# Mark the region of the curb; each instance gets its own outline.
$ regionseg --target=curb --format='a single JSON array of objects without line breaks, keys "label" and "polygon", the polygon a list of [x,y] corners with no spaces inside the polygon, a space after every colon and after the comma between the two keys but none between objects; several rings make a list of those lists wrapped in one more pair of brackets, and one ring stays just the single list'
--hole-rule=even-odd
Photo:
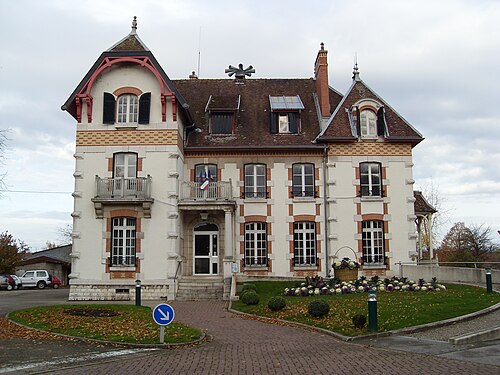
[{"label": "curb", "polygon": [[[235,314],[257,318],[262,321],[277,322],[284,323],[291,326],[295,326],[301,328],[305,328],[327,334],[345,342],[353,342],[370,338],[386,337],[406,333],[412,333],[440,327],[453,324],[458,322],[465,321],[490,313],[500,308],[500,302],[494,305],[479,311],[465,315],[436,322],[384,332],[352,337],[342,335],[336,332],[325,329],[304,324],[275,318],[264,317],[242,312],[232,309],[232,301],[229,301],[228,311]],[[500,327],[497,327],[485,330],[480,332],[469,334],[463,336],[478,336],[479,333],[486,335],[491,332],[495,332],[500,338]]]},{"label": "curb", "polygon": [[500,339],[500,326],[494,328],[462,335],[458,336],[452,337],[447,341],[454,345],[468,344],[483,341],[487,341]]},{"label": "curb", "polygon": [[173,349],[180,348],[185,346],[198,345],[205,341],[211,341],[211,336],[207,335],[205,332],[201,331],[201,337],[197,340],[189,342],[179,343],[155,344],[150,344],[130,343],[101,340],[68,335],[57,333],[52,332],[30,327],[16,322],[9,318],[9,312],[4,316],[8,321],[21,327],[38,332],[51,334],[62,338],[69,339],[77,341],[86,342],[97,343],[112,346],[119,346],[137,348],[148,348],[169,349]]}]

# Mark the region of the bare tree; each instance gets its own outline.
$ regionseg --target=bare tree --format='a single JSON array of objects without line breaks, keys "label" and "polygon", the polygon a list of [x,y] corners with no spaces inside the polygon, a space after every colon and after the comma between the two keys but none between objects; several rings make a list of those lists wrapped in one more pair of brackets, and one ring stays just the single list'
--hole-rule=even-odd
[{"label": "bare tree", "polygon": [[66,225],[58,228],[59,238],[60,242],[64,244],[71,244],[72,242],[72,233],[73,229],[72,224],[68,224]]}]

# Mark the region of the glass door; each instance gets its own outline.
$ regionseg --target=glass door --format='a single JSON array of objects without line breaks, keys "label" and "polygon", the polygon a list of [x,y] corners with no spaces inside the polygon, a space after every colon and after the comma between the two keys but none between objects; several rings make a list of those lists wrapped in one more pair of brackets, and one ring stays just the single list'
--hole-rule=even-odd
[{"label": "glass door", "polygon": [[218,265],[219,261],[218,252],[218,231],[205,231],[199,230],[205,228],[196,228],[194,235],[194,254],[193,275],[218,275]]}]

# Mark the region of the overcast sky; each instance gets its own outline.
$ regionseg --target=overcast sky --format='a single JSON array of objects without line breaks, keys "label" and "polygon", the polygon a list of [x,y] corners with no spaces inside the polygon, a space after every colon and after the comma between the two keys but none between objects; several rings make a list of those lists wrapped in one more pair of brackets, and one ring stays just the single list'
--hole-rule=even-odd
[{"label": "overcast sky", "polygon": [[210,1],[132,0],[110,1],[20,0],[14,1],[0,0],[1,27],[0,92],[0,129],[9,129],[4,163],[0,167],[9,191],[4,192],[0,201],[0,232],[8,231],[35,250],[44,248],[46,241],[61,243],[58,229],[71,223],[75,137],[75,120],[60,108],[101,53],[129,33],[133,15],[138,17],[138,35],[153,53],[171,79],[187,78],[191,71],[197,71],[200,51],[200,78],[225,78],[224,69],[230,64],[254,65],[256,78],[312,77],[315,58],[321,41],[329,52],[329,84],[344,94],[350,86],[354,57],[357,53],[361,78],[424,135],[425,140],[414,149],[414,176],[416,189],[437,188],[450,220],[443,233],[456,221],[464,221],[468,224],[486,224],[496,231],[500,229],[500,122],[498,117],[500,101],[500,1],[476,0],[434,0],[256,1]]}]

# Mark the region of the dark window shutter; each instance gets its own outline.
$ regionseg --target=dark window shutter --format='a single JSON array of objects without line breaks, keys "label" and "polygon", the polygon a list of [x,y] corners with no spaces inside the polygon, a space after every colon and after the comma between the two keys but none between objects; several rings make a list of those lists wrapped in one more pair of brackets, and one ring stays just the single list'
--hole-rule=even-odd
[{"label": "dark window shutter", "polygon": [[361,135],[360,124],[360,116],[359,107],[353,107],[353,119],[355,128],[358,135],[359,136]]},{"label": "dark window shutter", "polygon": [[114,124],[115,122],[115,98],[113,94],[105,92],[104,94],[103,101],[103,124]]},{"label": "dark window shutter", "polygon": [[385,132],[385,111],[384,107],[380,107],[377,112],[377,134],[380,136],[384,136]]},{"label": "dark window shutter", "polygon": [[278,115],[276,113],[270,112],[270,131],[273,135],[274,134],[278,133],[278,128],[277,119]]},{"label": "dark window shutter", "polygon": [[151,95],[151,93],[145,93],[140,96],[139,101],[139,112],[138,123],[141,124],[149,124],[150,118]]},{"label": "dark window shutter", "polygon": [[294,134],[298,133],[298,129],[299,115],[298,113],[290,113],[288,114],[289,124],[289,129],[290,133],[294,133]]}]

